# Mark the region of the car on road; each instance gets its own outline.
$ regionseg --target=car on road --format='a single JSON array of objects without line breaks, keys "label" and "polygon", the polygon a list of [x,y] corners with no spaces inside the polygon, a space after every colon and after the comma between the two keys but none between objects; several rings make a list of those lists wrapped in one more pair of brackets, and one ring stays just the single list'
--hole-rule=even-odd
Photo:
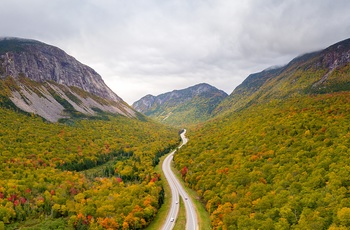
[{"label": "car on road", "polygon": [[170,222],[174,222],[174,218],[171,218]]}]

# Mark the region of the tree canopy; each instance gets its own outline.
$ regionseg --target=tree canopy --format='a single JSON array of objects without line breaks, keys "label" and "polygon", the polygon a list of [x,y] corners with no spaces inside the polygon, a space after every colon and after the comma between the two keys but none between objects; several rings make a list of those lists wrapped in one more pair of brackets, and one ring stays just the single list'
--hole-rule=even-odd
[{"label": "tree canopy", "polygon": [[202,201],[210,215],[212,224],[214,229],[345,229],[350,227],[349,217],[350,201],[349,189],[350,183],[350,127],[350,92],[305,96],[286,99],[276,99],[264,104],[255,104],[243,110],[219,118],[213,121],[189,130],[188,135],[190,140],[187,145],[180,149],[175,156],[176,167],[181,171],[184,179],[189,186],[197,191],[198,196]]},{"label": "tree canopy", "polygon": [[[161,179],[154,169],[159,157],[171,148],[177,145],[179,140],[176,130],[150,121],[141,121],[120,116],[110,116],[105,120],[86,120],[74,121],[71,125],[46,123],[39,117],[20,114],[8,109],[0,108],[0,224],[5,224],[8,229],[19,227],[22,221],[39,220],[46,230],[50,224],[58,225],[65,229],[136,229],[143,228],[149,224],[155,216],[163,201],[164,195]],[[51,223],[46,223],[48,219],[52,219]],[[61,218],[62,222],[54,221]]]}]

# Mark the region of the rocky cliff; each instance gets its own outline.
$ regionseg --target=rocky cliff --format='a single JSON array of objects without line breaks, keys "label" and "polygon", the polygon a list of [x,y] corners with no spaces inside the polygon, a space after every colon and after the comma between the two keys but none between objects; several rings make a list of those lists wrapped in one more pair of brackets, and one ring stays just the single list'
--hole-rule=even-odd
[{"label": "rocky cliff", "polygon": [[2,38],[0,41],[0,78],[4,81],[9,77],[15,80],[11,83],[18,87],[12,87],[11,93],[7,95],[16,106],[24,111],[37,114],[50,121],[56,121],[61,118],[71,117],[71,113],[66,111],[73,110],[86,115],[95,115],[96,109],[100,111],[115,113],[131,117],[135,117],[135,111],[129,106],[106,85],[100,75],[91,68],[81,63],[71,56],[67,54],[62,50],[56,47],[33,40],[13,38]]}]

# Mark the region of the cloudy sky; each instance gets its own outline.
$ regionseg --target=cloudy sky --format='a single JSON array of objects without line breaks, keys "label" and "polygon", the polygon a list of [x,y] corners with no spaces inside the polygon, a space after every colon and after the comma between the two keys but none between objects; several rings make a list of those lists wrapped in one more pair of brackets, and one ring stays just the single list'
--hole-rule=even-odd
[{"label": "cloudy sky", "polygon": [[286,64],[297,55],[325,48],[334,43],[350,37],[350,0],[246,0],[242,1],[226,0],[25,0],[0,0],[0,36],[18,37],[35,39],[59,47],[83,63],[95,69],[102,77],[109,87],[130,104],[147,94],[157,95],[176,89],[182,89],[199,83],[206,82],[229,93],[251,73],[260,71],[271,66]]}]

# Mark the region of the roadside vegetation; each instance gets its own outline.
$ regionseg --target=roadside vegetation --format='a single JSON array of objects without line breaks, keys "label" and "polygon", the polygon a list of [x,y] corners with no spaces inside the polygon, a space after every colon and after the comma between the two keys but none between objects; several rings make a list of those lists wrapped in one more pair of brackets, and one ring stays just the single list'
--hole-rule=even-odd
[{"label": "roadside vegetation", "polygon": [[[198,220],[199,229],[204,230],[208,230],[212,229],[211,224],[209,213],[207,212],[203,203],[202,202],[201,197],[199,197],[195,190],[192,189],[188,187],[186,183],[184,182],[180,172],[174,167],[174,164],[172,164],[172,169],[174,173],[180,182],[187,193],[191,198],[196,209],[197,216]],[[183,211],[185,215],[184,217],[186,218],[186,212],[185,208],[183,208],[179,210],[181,211],[179,212]],[[180,199],[182,202],[181,206],[182,205],[184,206],[182,199]],[[177,223],[177,226],[181,226],[180,224],[178,225]],[[183,225],[184,228],[187,225]]]},{"label": "roadside vegetation", "polygon": [[145,228],[155,217],[164,201],[164,192],[160,175],[154,167],[164,153],[178,144],[179,140],[176,130],[150,121],[141,121],[120,116],[109,116],[107,120],[77,120],[70,125],[58,123],[54,124],[45,122],[39,117],[20,114],[8,109],[0,108],[0,119],[0,226],[4,225],[6,229],[111,229],[133,229]]}]

